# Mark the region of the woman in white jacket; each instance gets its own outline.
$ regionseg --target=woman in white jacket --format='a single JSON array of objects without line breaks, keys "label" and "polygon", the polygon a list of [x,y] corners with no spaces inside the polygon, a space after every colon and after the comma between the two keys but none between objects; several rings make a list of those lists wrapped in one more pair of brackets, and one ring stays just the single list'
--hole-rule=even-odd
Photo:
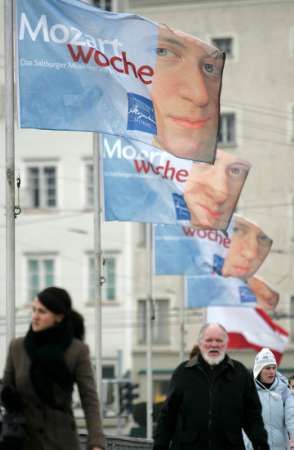
[{"label": "woman in white jacket", "polygon": [[[269,349],[265,348],[256,355],[253,372],[257,390],[262,406],[262,413],[264,424],[268,434],[268,442],[271,450],[281,450],[294,449],[294,396],[288,387],[288,379],[278,372],[276,360],[274,355]],[[246,450],[251,450],[252,447],[248,439],[245,438],[246,444]]]}]

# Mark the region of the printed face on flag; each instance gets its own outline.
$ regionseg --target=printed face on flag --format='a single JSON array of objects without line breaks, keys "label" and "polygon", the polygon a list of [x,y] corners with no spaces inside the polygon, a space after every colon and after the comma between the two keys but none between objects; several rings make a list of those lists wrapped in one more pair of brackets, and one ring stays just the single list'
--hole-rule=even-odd
[{"label": "printed face on flag", "polygon": [[271,288],[265,281],[258,277],[254,276],[247,280],[248,285],[249,287],[256,297],[257,301],[257,306],[267,311],[273,311],[277,307],[279,300],[279,293]]},{"label": "printed face on flag", "polygon": [[249,162],[221,150],[217,150],[216,159],[213,165],[202,163],[194,163],[190,171],[184,190],[184,198],[187,206],[191,214],[191,225],[196,228],[205,229],[217,229],[226,230],[228,226],[229,222],[235,208],[243,186],[251,166]]},{"label": "printed face on flag", "polygon": [[151,96],[155,112],[157,128],[157,134],[153,144],[163,148],[177,157],[206,162],[213,162],[215,158],[215,153],[219,119],[221,81],[224,64],[224,53],[192,36],[165,26],[161,25],[159,29],[159,34],[157,46],[157,57],[151,91]]},{"label": "printed face on flag", "polygon": [[224,56],[219,50],[193,37],[132,14],[110,13],[79,1],[43,0],[39,3],[28,0],[17,0],[17,41],[20,127],[27,128],[62,130],[93,131],[135,140],[150,146],[155,144],[170,154],[190,160],[214,162],[219,118],[219,102]]},{"label": "printed face on flag", "polygon": [[232,234],[230,247],[222,268],[222,275],[226,277],[236,277],[245,280],[253,276],[265,259],[271,249],[272,241],[257,225],[240,216],[236,216]]},{"label": "printed face on flag", "polygon": [[[105,136],[103,140],[103,160],[105,217],[107,221],[115,220],[177,225],[184,225],[199,230],[227,230],[229,220],[235,207],[250,167],[250,163],[217,149],[217,157],[214,165],[194,163],[190,160],[175,157],[168,153],[158,148],[140,144],[135,141]],[[215,181],[216,188],[212,187]]]}]

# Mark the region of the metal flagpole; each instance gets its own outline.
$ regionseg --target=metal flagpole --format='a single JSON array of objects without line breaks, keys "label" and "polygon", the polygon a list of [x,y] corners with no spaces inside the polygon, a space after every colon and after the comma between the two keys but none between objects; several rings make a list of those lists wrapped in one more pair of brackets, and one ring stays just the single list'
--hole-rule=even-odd
[{"label": "metal flagpole", "polygon": [[153,309],[153,247],[152,243],[153,235],[152,230],[153,225],[148,223],[147,228],[147,266],[147,297],[146,320],[146,380],[147,402],[146,406],[147,408],[146,412],[147,420],[147,439],[152,439],[153,431],[153,401],[152,358],[152,327],[154,318]]},{"label": "metal flagpole", "polygon": [[[102,351],[102,270],[103,260],[101,242],[101,194],[100,185],[101,187],[100,155],[103,148],[103,134],[93,133],[93,167],[94,189],[94,246],[95,294],[95,356],[96,380],[98,391],[101,399],[102,397],[103,388],[102,373],[103,364]],[[106,1],[102,0],[100,4],[100,9],[105,9],[106,5]],[[101,410],[101,417],[103,416]]]},{"label": "metal flagpole", "polygon": [[181,363],[184,359],[185,355],[185,316],[186,298],[187,288],[186,281],[186,277],[184,277],[183,282],[183,293],[182,297],[180,301],[179,320],[180,318],[180,346],[179,357]]},{"label": "metal flagpole", "polygon": [[14,1],[10,0],[5,0],[4,9],[5,39],[5,133],[6,165],[5,183],[6,185],[6,265],[7,269],[6,278],[6,344],[8,347],[10,340],[15,336],[15,219],[14,215],[15,195],[15,147],[14,124],[14,42],[13,35]]},{"label": "metal flagpole", "polygon": [[102,287],[101,283],[102,277],[102,270],[101,272],[102,262],[101,235],[101,206],[100,175],[100,152],[103,147],[103,135],[99,135],[95,132],[93,135],[93,169],[94,191],[94,260],[95,306],[95,318],[94,322],[95,328],[95,357],[96,379],[97,386],[100,397],[102,399],[102,339]]}]

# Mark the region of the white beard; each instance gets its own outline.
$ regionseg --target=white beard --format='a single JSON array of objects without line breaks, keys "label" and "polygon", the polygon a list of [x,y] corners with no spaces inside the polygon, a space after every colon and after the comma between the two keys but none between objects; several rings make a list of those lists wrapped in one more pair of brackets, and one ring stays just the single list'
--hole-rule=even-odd
[{"label": "white beard", "polygon": [[219,356],[215,357],[210,357],[207,353],[203,353],[202,356],[205,361],[210,365],[213,366],[213,365],[217,365],[223,361],[225,357],[225,352],[221,352]]}]

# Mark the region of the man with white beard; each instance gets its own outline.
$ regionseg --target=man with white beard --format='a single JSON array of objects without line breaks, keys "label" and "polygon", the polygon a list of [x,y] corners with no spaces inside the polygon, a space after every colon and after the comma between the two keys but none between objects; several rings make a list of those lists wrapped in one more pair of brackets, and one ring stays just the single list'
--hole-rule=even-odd
[{"label": "man with white beard", "polygon": [[189,361],[180,364],[173,374],[170,384],[168,396],[159,416],[153,450],[245,450],[242,434],[243,428],[252,442],[254,450],[269,450],[266,433],[261,414],[261,407],[252,376],[243,364],[230,358],[226,353],[228,340],[227,331],[220,324],[205,324],[200,331],[198,341],[199,351],[191,357]]}]

